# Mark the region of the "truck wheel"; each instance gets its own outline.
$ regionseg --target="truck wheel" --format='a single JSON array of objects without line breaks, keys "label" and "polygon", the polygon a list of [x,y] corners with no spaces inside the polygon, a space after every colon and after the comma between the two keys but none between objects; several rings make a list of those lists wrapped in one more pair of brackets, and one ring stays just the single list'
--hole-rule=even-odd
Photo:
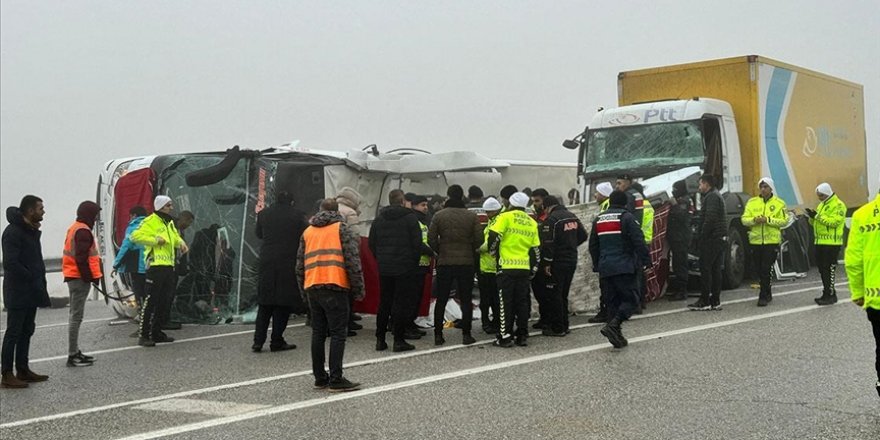
[{"label": "truck wheel", "polygon": [[725,256],[722,284],[724,289],[733,289],[738,288],[743,279],[745,271],[745,248],[742,235],[739,229],[735,227],[730,227],[728,234],[728,247]]}]

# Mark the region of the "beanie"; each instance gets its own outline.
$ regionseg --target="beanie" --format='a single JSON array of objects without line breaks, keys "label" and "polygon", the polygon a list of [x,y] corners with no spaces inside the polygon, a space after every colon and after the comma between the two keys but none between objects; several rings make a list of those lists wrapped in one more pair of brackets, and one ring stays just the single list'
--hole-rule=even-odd
[{"label": "beanie", "polygon": [[772,178],[768,177],[762,177],[759,181],[759,186],[762,182],[769,186],[771,190],[775,192],[775,184]]},{"label": "beanie", "polygon": [[515,207],[525,208],[528,204],[530,199],[525,193],[521,192],[517,192],[510,196],[510,204]]},{"label": "beanie", "polygon": [[497,211],[502,209],[502,205],[498,200],[493,197],[489,197],[483,202],[482,208],[487,211]]},{"label": "beanie", "polygon": [[596,189],[598,193],[605,197],[609,197],[613,190],[611,183],[607,182],[603,182],[598,185],[597,185]]},{"label": "beanie", "polygon": [[817,186],[816,191],[818,193],[823,194],[827,196],[829,196],[833,194],[832,188],[829,183],[823,182]]},{"label": "beanie", "polygon": [[165,195],[158,195],[154,200],[154,211],[158,211],[160,210],[166,205],[172,201],[171,198]]}]

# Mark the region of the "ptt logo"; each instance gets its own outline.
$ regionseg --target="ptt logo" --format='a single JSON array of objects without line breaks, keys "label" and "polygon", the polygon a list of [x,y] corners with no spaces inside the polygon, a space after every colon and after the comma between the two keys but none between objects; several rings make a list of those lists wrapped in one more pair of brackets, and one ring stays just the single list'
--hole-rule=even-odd
[{"label": "ptt logo", "polygon": [[650,109],[645,111],[644,118],[644,123],[649,123],[653,117],[662,122],[678,121],[679,119],[675,118],[674,115],[676,111],[672,108],[663,108],[661,109]]},{"label": "ptt logo", "polygon": [[627,125],[636,123],[640,122],[641,118],[638,115],[630,113],[620,114],[615,116],[607,122],[612,125]]}]

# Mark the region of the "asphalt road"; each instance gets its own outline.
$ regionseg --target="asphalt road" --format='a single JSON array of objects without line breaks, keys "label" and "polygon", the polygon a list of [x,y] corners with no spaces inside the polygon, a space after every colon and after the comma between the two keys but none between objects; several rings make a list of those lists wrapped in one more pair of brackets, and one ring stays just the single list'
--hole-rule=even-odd
[{"label": "asphalt road", "polygon": [[[252,326],[189,326],[172,333],[179,341],[150,349],[138,348],[130,337],[134,324],[108,325],[113,313],[100,302],[89,302],[81,335],[83,350],[97,357],[94,367],[66,368],[66,309],[40,310],[31,353],[32,369],[52,377],[25,390],[0,390],[0,439],[86,438],[91,439],[205,438],[216,439],[262,438],[385,439],[410,438],[591,439],[880,439],[880,401],[874,389],[873,338],[863,312],[846,301],[822,309],[812,302],[820,284],[814,274],[805,279],[776,284],[774,302],[767,308],[756,308],[756,292],[748,287],[723,293],[723,312],[688,312],[681,302],[658,301],[623,327],[631,346],[616,351],[583,316],[573,318],[574,330],[567,338],[531,337],[528,347],[508,349],[490,347],[490,337],[477,330],[478,345],[461,347],[458,331],[446,330],[447,345],[438,349],[427,338],[416,342],[417,351],[400,354],[373,351],[373,320],[367,316],[362,334],[349,340],[346,353],[346,377],[364,384],[361,391],[338,394],[313,389],[308,349],[309,329],[294,319],[284,336],[300,346],[297,351],[251,354]],[[848,296],[844,279],[838,293]]]}]

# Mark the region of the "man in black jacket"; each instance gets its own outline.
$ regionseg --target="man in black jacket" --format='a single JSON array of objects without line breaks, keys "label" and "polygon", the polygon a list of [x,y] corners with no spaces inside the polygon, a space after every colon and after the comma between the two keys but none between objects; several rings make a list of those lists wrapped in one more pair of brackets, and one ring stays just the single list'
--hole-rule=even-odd
[{"label": "man in black jacket", "polygon": [[[41,233],[40,228],[44,213],[43,201],[36,196],[28,195],[22,199],[19,207],[9,207],[6,212],[8,224],[2,235],[3,267],[4,271],[3,284],[3,298],[7,311],[7,327],[2,344],[2,355],[0,355],[0,370],[2,374],[1,388],[26,388],[30,382],[47,381],[48,376],[36,374],[29,369],[28,360],[30,340],[35,330],[35,318],[37,309],[51,306],[47,289],[46,272],[40,244]],[[17,371],[18,375],[13,375],[13,360]]]},{"label": "man in black jacket", "polygon": [[727,225],[724,202],[717,188],[715,179],[713,175],[704,174],[700,179],[701,205],[701,225],[699,235],[700,271],[701,275],[701,296],[699,300],[687,307],[693,310],[721,310],[720,296],[722,280],[722,266],[726,245]]},{"label": "man in black jacket", "polygon": [[276,203],[258,213],[255,232],[257,237],[263,240],[260,251],[259,276],[257,295],[258,307],[252,350],[259,353],[266,340],[270,318],[272,322],[270,351],[274,352],[295,349],[296,345],[287,343],[282,336],[294,308],[302,308],[301,296],[296,280],[295,267],[298,248],[301,236],[308,226],[306,213],[293,206],[293,198],[288,192],[282,191],[276,195]]},{"label": "man in black jacket", "polygon": [[685,181],[681,180],[673,183],[673,193],[674,201],[669,212],[667,230],[667,240],[670,246],[672,257],[672,271],[675,280],[669,284],[668,299],[672,301],[678,301],[687,299],[688,271],[688,252],[691,239],[692,205],[687,189]]},{"label": "man in black jacket", "polygon": [[651,263],[642,231],[632,214],[626,209],[627,195],[619,189],[610,195],[610,208],[602,213],[594,220],[589,240],[589,248],[593,264],[593,271],[598,272],[605,284],[610,320],[600,331],[616,349],[624,347],[629,344],[621,331],[621,324],[635,312],[639,301],[636,280],[637,272]]},{"label": "man in black jacket", "polygon": [[559,203],[558,199],[554,196],[548,196],[543,199],[544,207],[548,217],[540,224],[542,245],[541,250],[542,264],[541,270],[548,281],[545,296],[546,325],[542,333],[546,336],[565,336],[569,330],[568,295],[576,268],[578,256],[578,247],[588,240],[588,236],[583,226],[578,218]]},{"label": "man in black jacket", "polygon": [[404,338],[407,318],[411,315],[411,303],[418,300],[420,292],[416,292],[419,273],[419,262],[422,246],[422,234],[418,219],[412,210],[404,206],[405,194],[400,190],[392,190],[389,194],[389,206],[382,209],[372,224],[369,235],[369,246],[378,263],[380,282],[380,301],[377,319],[376,335],[377,339],[376,350],[381,351],[388,348],[385,338],[389,320],[393,318],[392,323],[392,333],[394,338],[393,351],[397,352],[413,350],[414,346],[406,342]]}]

